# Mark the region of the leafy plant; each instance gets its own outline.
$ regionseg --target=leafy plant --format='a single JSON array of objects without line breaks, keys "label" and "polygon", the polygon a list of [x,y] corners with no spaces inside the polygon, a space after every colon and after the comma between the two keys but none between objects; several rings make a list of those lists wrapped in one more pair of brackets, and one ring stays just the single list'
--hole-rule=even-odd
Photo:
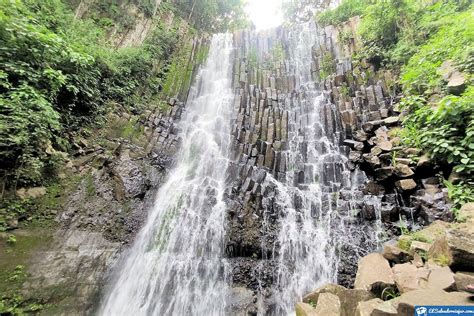
[{"label": "leafy plant", "polygon": [[404,98],[400,104],[402,108],[406,109],[410,114],[404,121],[404,131],[403,138],[405,142],[411,143],[431,154],[432,157],[439,161],[453,165],[456,172],[468,175],[474,173],[474,106],[474,88],[470,87],[462,96],[454,96],[450,95],[443,98],[437,107],[433,107],[425,103],[425,98],[418,96],[411,96]]},{"label": "leafy plant", "polygon": [[411,57],[407,65],[402,68],[401,81],[406,92],[421,94],[427,91],[431,91],[440,85],[442,77],[439,71],[441,64],[447,60],[462,60],[465,53],[465,47],[469,47],[474,40],[474,34],[471,29],[474,29],[474,19],[472,19],[473,9],[459,13],[448,17],[450,22],[445,22],[430,38],[426,43],[421,46],[416,54]]},{"label": "leafy plant", "polygon": [[381,294],[381,298],[385,301],[393,299],[400,296],[401,295],[397,288],[393,287],[388,287],[384,288]]},{"label": "leafy plant", "polygon": [[335,62],[330,52],[325,52],[322,57],[321,59],[321,63],[319,68],[319,72],[320,78],[324,79],[334,73],[336,69]]},{"label": "leafy plant", "polygon": [[26,272],[25,271],[25,266],[21,265],[17,265],[12,273],[9,278],[10,281],[13,281],[21,279],[27,276]]},{"label": "leafy plant", "polygon": [[459,211],[462,206],[467,203],[474,202],[474,183],[469,183],[461,182],[457,184],[454,184],[446,180],[445,179],[444,183],[448,190],[448,198],[453,202],[453,206],[452,210],[454,214],[456,219],[460,221],[464,219],[459,217]]},{"label": "leafy plant", "polygon": [[338,24],[346,21],[351,17],[363,14],[367,6],[370,1],[366,0],[343,0],[335,9],[329,10],[324,11],[316,15],[317,22],[324,26],[332,24]]}]

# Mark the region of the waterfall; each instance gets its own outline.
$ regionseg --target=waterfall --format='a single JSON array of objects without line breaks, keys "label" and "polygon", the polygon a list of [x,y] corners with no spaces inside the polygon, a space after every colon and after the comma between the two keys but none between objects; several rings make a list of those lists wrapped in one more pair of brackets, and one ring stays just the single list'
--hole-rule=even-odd
[{"label": "waterfall", "polygon": [[233,42],[230,34],[220,34],[213,37],[207,62],[200,71],[190,92],[184,117],[180,125],[181,148],[175,166],[171,172],[167,181],[160,189],[157,195],[155,204],[144,226],[138,235],[135,242],[116,269],[112,283],[99,309],[100,315],[224,315],[227,286],[223,257],[226,207],[223,198],[226,185],[225,177],[228,164],[231,138],[230,127],[233,95],[231,87]]},{"label": "waterfall", "polygon": [[[348,149],[343,143],[345,134],[339,109],[331,100],[323,81],[315,78],[314,63],[318,53],[332,49],[332,39],[312,22],[289,29],[277,29],[263,33],[244,32],[233,35],[214,35],[208,59],[191,88],[184,117],[180,124],[181,149],[167,181],[159,190],[154,207],[136,240],[116,268],[114,276],[99,310],[101,315],[239,315],[249,312],[261,315],[293,315],[295,303],[312,290],[328,282],[350,284],[354,265],[359,258],[379,245],[381,198],[364,193],[362,188],[368,180],[364,173],[355,167],[349,168]],[[373,217],[372,223],[357,215],[365,210]],[[245,293],[241,298],[231,293]]]},{"label": "waterfall", "polygon": [[[349,168],[348,148],[342,144],[347,134],[343,127],[339,108],[332,102],[323,80],[317,78],[314,63],[319,57],[320,70],[327,54],[331,59],[340,52],[332,45],[331,32],[317,27],[313,22],[289,28],[256,33],[252,32],[243,33],[238,38],[242,58],[247,72],[241,74],[240,111],[245,117],[234,130],[239,141],[240,161],[243,177],[240,192],[243,209],[252,208],[257,219],[248,219],[263,232],[260,242],[262,260],[254,264],[253,273],[257,279],[258,315],[289,315],[294,313],[295,303],[312,290],[327,283],[337,283],[341,281],[341,270],[346,276],[345,285],[350,283],[351,268],[357,263],[358,258],[377,247],[380,224],[380,197],[364,194],[362,189],[368,180],[365,174],[357,168]],[[375,212],[374,222],[365,221],[361,216],[356,216],[365,208]],[[278,47],[284,47],[285,53],[283,57]],[[265,269],[271,269],[271,277],[266,274]],[[266,176],[259,176],[264,169]],[[245,64],[246,58],[253,61]],[[254,240],[246,240],[247,245]]]},{"label": "waterfall", "polygon": [[339,243],[348,242],[344,235],[345,227],[343,215],[338,206],[340,192],[344,191],[351,194],[353,190],[353,184],[351,180],[351,173],[345,166],[347,159],[341,145],[343,132],[338,116],[336,107],[328,101],[323,92],[312,78],[311,70],[313,45],[319,45],[315,24],[304,24],[289,32],[289,60],[291,69],[296,79],[295,93],[289,95],[285,103],[289,119],[288,149],[286,153],[288,168],[284,179],[276,185],[278,196],[276,203],[284,210],[280,220],[280,231],[278,237],[279,248],[276,257],[277,262],[276,281],[274,285],[275,315],[290,314],[294,309],[294,302],[313,289],[325,283],[337,281],[338,256],[337,252]]}]

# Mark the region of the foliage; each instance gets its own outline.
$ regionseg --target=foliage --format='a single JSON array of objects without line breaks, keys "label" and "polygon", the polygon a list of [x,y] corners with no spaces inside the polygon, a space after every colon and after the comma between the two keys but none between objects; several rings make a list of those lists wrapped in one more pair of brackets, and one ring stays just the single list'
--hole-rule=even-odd
[{"label": "foliage", "polygon": [[325,79],[326,78],[330,75],[335,72],[336,68],[334,60],[332,55],[331,52],[325,52],[322,57],[321,59],[321,63],[319,69],[319,75],[321,79]]},{"label": "foliage", "polygon": [[[386,1],[376,1],[366,7],[361,22],[359,32],[362,39],[363,48],[359,55],[377,66],[380,65],[385,65],[390,64],[392,49],[397,46],[398,41],[405,35],[405,30],[409,30],[413,28],[414,11],[414,5],[412,1],[404,0],[390,0]],[[397,54],[401,54],[399,51]]]},{"label": "foliage", "polygon": [[474,202],[474,183],[467,183],[461,182],[457,184],[454,184],[446,180],[444,183],[448,190],[448,198],[452,201],[453,205],[453,212],[457,220],[463,220],[458,215],[460,210],[463,205],[467,203]]},{"label": "foliage", "polygon": [[7,230],[8,226],[8,222],[14,219],[21,218],[25,218],[27,215],[30,208],[31,208],[32,202],[31,200],[27,199],[22,200],[9,198],[3,198],[0,202],[0,232]]},{"label": "foliage", "polygon": [[196,28],[209,32],[221,32],[243,28],[249,24],[246,18],[243,8],[244,4],[243,0],[176,0],[175,3],[179,14]]},{"label": "foliage", "polygon": [[[44,163],[37,153],[46,147],[61,130],[59,110],[85,113],[93,110],[94,102],[88,102],[87,108],[75,100],[80,95],[85,99],[94,97],[90,90],[81,84],[89,81],[87,77],[92,78],[89,72],[93,58],[87,54],[76,50],[65,42],[62,38],[52,32],[32,18],[26,7],[19,1],[0,0],[0,5],[3,9],[0,14],[0,42],[2,43],[0,51],[0,76],[1,80],[0,95],[0,160],[3,165],[10,167],[20,167],[31,166],[32,176],[23,179],[27,182],[36,182]],[[78,73],[79,69],[84,71],[83,75]],[[22,179],[21,174],[16,175]]]},{"label": "foliage", "polygon": [[363,14],[369,2],[368,0],[343,0],[340,5],[333,9],[324,11],[316,15],[317,22],[324,26],[332,24],[338,24],[346,21],[351,17]]},{"label": "foliage", "polygon": [[391,287],[385,287],[382,292],[381,294],[381,298],[385,301],[393,299],[400,296],[401,295],[397,288]]},{"label": "foliage", "polygon": [[7,244],[12,245],[14,245],[16,242],[17,241],[15,235],[9,235],[7,239]]},{"label": "foliage", "polygon": [[420,47],[417,53],[411,57],[407,65],[403,67],[402,71],[401,80],[405,90],[410,93],[423,93],[429,89],[433,89],[440,85],[442,79],[439,70],[442,63],[447,60],[469,60],[469,56],[465,56],[466,48],[474,42],[474,21],[473,17],[474,9],[450,16],[450,18],[426,43]]},{"label": "foliage", "polygon": [[444,161],[455,166],[454,170],[459,173],[470,175],[474,175],[474,106],[474,87],[470,87],[462,96],[457,96],[449,95],[443,98],[437,107],[432,107],[426,104],[423,98],[418,96],[410,96],[403,99],[400,105],[411,113],[404,121],[405,130],[408,133],[404,135],[405,141],[413,144],[431,154],[432,157],[441,162]]},{"label": "foliage", "polygon": [[[0,297],[0,315],[24,315],[28,313],[34,313],[39,311],[43,309],[44,305],[36,302],[32,302],[27,303],[25,299],[21,294],[19,290],[14,291],[10,291],[10,293],[3,293]],[[8,281],[13,283],[20,284],[26,279],[27,275],[24,265],[17,265],[8,277]]]},{"label": "foliage", "polygon": [[[99,116],[108,110],[106,105],[112,101],[121,103],[138,112],[148,100],[160,93],[170,57],[177,48],[178,36],[177,29],[158,23],[144,45],[134,48],[115,49],[107,45],[101,24],[90,19],[82,20],[74,19],[72,12],[61,0],[0,0],[0,163],[8,186],[41,184],[59,162],[57,155],[50,154],[56,150],[68,151],[68,133],[89,124],[100,122]],[[115,3],[102,2],[102,9],[115,12]],[[140,5],[154,2],[139,0]]]},{"label": "foliage", "polygon": [[350,45],[353,38],[353,34],[352,34],[351,30],[347,30],[343,29],[338,34],[338,42],[346,46]]}]

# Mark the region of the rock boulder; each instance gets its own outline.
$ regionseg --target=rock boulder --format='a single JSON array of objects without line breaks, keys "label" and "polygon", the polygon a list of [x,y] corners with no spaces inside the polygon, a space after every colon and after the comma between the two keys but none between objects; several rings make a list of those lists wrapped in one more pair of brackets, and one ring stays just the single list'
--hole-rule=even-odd
[{"label": "rock boulder", "polygon": [[339,297],[333,294],[329,293],[321,293],[319,296],[317,304],[315,310],[316,314],[314,315],[323,316],[340,316],[341,314],[341,306],[340,302]]},{"label": "rock boulder", "polygon": [[395,285],[392,269],[390,267],[388,260],[384,258],[382,254],[376,253],[372,253],[360,259],[358,265],[358,269],[354,285],[354,289],[362,289],[377,292],[381,292],[384,288]]}]

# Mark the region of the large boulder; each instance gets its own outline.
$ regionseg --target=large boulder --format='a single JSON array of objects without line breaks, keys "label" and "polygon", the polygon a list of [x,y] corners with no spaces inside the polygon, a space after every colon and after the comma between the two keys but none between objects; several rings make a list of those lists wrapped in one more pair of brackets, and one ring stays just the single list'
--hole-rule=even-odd
[{"label": "large boulder", "polygon": [[358,289],[362,289],[378,293],[387,287],[393,287],[395,283],[392,270],[387,259],[385,259],[381,253],[372,253],[360,259],[358,265],[358,269],[354,285],[354,288]]},{"label": "large boulder", "polygon": [[391,300],[380,303],[374,307],[371,316],[399,316],[398,312],[395,306],[399,299],[400,298],[396,298]]},{"label": "large boulder", "polygon": [[473,304],[468,293],[456,292],[449,292],[437,289],[421,289],[404,293],[399,297],[380,303],[374,307],[371,316],[403,316],[414,315],[415,306],[446,305],[462,306],[469,305],[473,305]]},{"label": "large boulder", "polygon": [[358,289],[349,289],[340,294],[339,297],[341,304],[341,316],[353,316],[356,312],[357,307],[359,303],[370,300],[375,298],[375,295],[371,292],[366,290]]},{"label": "large boulder", "polygon": [[34,187],[32,188],[22,188],[16,191],[17,196],[21,198],[22,199],[32,198],[35,199],[40,197],[46,194],[47,192],[46,188],[44,187]]},{"label": "large boulder", "polygon": [[355,315],[358,316],[371,316],[375,308],[383,302],[382,300],[378,298],[377,298],[372,299],[367,301],[359,302],[356,311]]},{"label": "large boulder", "polygon": [[464,91],[466,87],[466,78],[464,74],[459,71],[451,60],[445,60],[440,67],[440,72],[443,78],[447,83],[447,89],[449,93],[454,94],[460,95]]},{"label": "large boulder", "polygon": [[461,72],[457,71],[455,71],[451,76],[448,81],[447,86],[448,92],[454,94],[459,95],[465,90],[466,86],[466,78]]},{"label": "large boulder", "polygon": [[473,285],[474,283],[474,273],[470,272],[465,272],[459,271],[454,275],[454,279],[456,284],[456,289],[459,291],[465,291],[468,285]]},{"label": "large boulder", "polygon": [[446,236],[443,236],[438,238],[432,243],[428,252],[428,258],[433,261],[442,266],[451,265],[453,261],[452,255],[446,240]]},{"label": "large boulder", "polygon": [[340,285],[334,284],[327,284],[315,290],[303,297],[303,302],[305,303],[312,304],[316,304],[318,301],[319,295],[324,293],[328,293],[333,294],[337,296],[342,296],[342,295],[347,289],[344,287]]},{"label": "large boulder", "polygon": [[411,291],[401,295],[395,303],[397,309],[398,315],[414,315],[414,310],[415,306],[420,305],[424,306],[428,305],[454,305],[456,306],[473,305],[469,294],[460,292],[450,292],[450,293],[437,289],[425,289],[421,290]]},{"label": "large boulder", "polygon": [[403,191],[410,191],[415,189],[416,187],[416,182],[412,179],[402,179],[404,180],[400,180],[395,183],[396,187],[402,190]]},{"label": "large boulder", "polygon": [[432,264],[428,264],[427,267],[429,271],[429,275],[427,281],[422,283],[422,288],[430,289],[434,289],[451,290],[455,289],[455,283],[454,274],[449,267],[445,266],[446,267],[441,267],[437,265]]},{"label": "large boulder", "polygon": [[431,246],[431,244],[430,243],[413,240],[410,246],[410,252],[413,253],[417,252],[420,253],[427,253],[429,250]]},{"label": "large boulder", "polygon": [[303,302],[312,305],[318,303],[320,298],[321,294],[327,294],[327,293],[335,295],[339,298],[341,309],[341,316],[350,316],[354,315],[356,309],[359,302],[368,300],[372,299],[376,296],[369,291],[364,289],[348,289],[342,286],[334,284],[328,284],[315,290],[307,295],[303,297]]},{"label": "large boulder", "polygon": [[421,280],[427,280],[429,275],[429,271],[423,268],[419,268],[414,265],[410,263],[405,263],[403,264],[397,264],[392,268],[394,276],[395,283],[400,293],[404,293],[415,290],[421,289]]},{"label": "large boulder", "polygon": [[302,302],[298,302],[296,305],[296,316],[318,316],[314,307],[311,305],[307,303]]},{"label": "large boulder", "polygon": [[391,262],[398,263],[403,263],[408,262],[413,259],[413,256],[407,252],[399,248],[396,240],[392,240],[383,244],[383,251],[382,255],[388,260]]},{"label": "large boulder", "polygon": [[441,237],[442,237],[446,235],[446,230],[448,229],[449,225],[448,223],[438,220],[432,223],[428,226],[416,232],[417,237],[418,236],[427,242],[432,242]]},{"label": "large boulder", "polygon": [[406,164],[398,163],[394,168],[394,172],[397,176],[401,178],[405,178],[413,176],[414,174],[413,170],[407,165]]},{"label": "large boulder", "polygon": [[398,264],[393,267],[394,277],[397,287],[401,293],[422,289],[430,289],[453,290],[455,286],[454,274],[449,267],[444,267],[431,263],[423,267],[417,267],[416,265],[409,263]]},{"label": "large boulder", "polygon": [[472,203],[467,203],[462,206],[459,212],[458,217],[464,220],[468,223],[474,223],[474,202],[470,202]]},{"label": "large boulder", "polygon": [[472,222],[466,222],[468,223],[457,224],[453,228],[448,230],[447,233],[446,239],[453,261],[451,265],[453,267],[457,270],[474,271],[474,226]]},{"label": "large boulder", "polygon": [[315,309],[316,315],[321,316],[340,316],[341,314],[341,306],[340,302],[339,297],[333,294],[329,293],[321,293],[319,296],[317,304]]}]

